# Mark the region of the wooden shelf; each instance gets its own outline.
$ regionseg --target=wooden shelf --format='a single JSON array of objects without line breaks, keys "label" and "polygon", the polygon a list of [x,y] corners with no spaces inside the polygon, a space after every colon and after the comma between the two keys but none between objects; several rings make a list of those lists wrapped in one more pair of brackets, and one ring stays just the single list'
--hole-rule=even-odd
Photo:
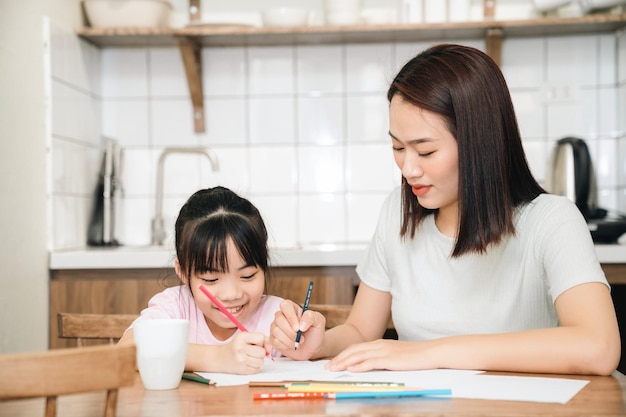
[{"label": "wooden shelf", "polygon": [[504,37],[521,37],[566,35],[586,33],[610,33],[626,27],[626,13],[620,14],[592,14],[580,17],[568,18],[544,18],[528,20],[488,20],[454,23],[363,25],[339,26],[313,26],[289,28],[216,25],[198,25],[181,28],[98,28],[86,27],[76,30],[77,35],[101,47],[152,46],[174,46],[178,44],[177,37],[191,38],[201,46],[235,46],[349,43],[402,42],[426,40],[467,39],[484,38],[489,29],[501,29]]},{"label": "wooden shelf", "polygon": [[[291,28],[273,27],[257,27],[230,25],[205,25],[195,24],[182,28],[98,28],[86,27],[76,30],[77,35],[100,47],[130,47],[179,46],[183,60],[193,107],[194,128],[196,133],[205,132],[204,110],[202,90],[202,64],[200,51],[202,47],[235,46],[303,45],[312,44],[402,42],[439,40],[485,39],[488,54],[499,64],[501,63],[501,50],[503,39],[509,37],[553,36],[592,33],[613,33],[626,27],[626,13],[616,14],[593,14],[572,18],[544,18],[528,20],[497,20],[487,17],[483,20],[457,23],[407,24],[333,26],[311,26]],[[485,16],[491,15],[486,10]]]}]

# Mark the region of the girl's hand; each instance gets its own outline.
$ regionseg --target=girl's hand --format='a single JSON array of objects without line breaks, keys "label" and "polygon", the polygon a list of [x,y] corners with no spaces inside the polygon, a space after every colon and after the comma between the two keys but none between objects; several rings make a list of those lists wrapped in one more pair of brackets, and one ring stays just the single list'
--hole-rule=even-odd
[{"label": "girl's hand", "polygon": [[435,367],[429,360],[426,344],[422,342],[410,342],[382,339],[351,345],[331,360],[325,367],[331,371],[340,371],[361,372],[378,369],[393,370],[402,370],[431,369]]},{"label": "girl's hand", "polygon": [[223,364],[229,373],[238,374],[251,374],[258,373],[263,367],[266,355],[271,349],[265,336],[259,332],[240,332],[229,344],[222,346],[227,350],[224,359],[227,363]]},{"label": "girl's hand", "polygon": [[[270,328],[270,342],[273,348],[277,350],[284,356],[296,360],[307,360],[313,357],[320,349],[324,341],[326,318],[320,313],[312,310],[308,310],[301,315],[302,308],[297,304],[290,300],[284,300],[280,306],[280,310],[275,315],[275,319]],[[299,346],[295,350],[295,341],[298,330],[302,331]]]}]

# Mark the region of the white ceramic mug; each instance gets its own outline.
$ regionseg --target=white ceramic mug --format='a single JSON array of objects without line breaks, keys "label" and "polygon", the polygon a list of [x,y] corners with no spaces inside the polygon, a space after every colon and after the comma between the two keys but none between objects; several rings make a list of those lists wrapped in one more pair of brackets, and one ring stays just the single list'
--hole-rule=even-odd
[{"label": "white ceramic mug", "polygon": [[134,340],[137,347],[137,364],[144,387],[148,390],[166,390],[178,388],[184,370],[188,345],[189,321],[181,319],[145,319],[136,321],[133,325]]}]

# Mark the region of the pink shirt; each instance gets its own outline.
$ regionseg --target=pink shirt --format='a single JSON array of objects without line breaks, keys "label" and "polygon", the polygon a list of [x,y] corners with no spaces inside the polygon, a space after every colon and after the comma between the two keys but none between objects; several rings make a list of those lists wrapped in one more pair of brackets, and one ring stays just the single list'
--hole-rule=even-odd
[{"label": "pink shirt", "polygon": [[[214,337],[209,328],[202,312],[197,306],[189,289],[186,285],[168,288],[152,297],[147,306],[136,320],[168,318],[189,320],[189,343],[218,345],[227,344],[234,338],[238,331],[226,340],[219,340]],[[255,313],[247,321],[242,323],[249,332],[260,332],[269,337],[270,326],[274,319],[275,313],[280,310],[281,297],[263,295]]]}]

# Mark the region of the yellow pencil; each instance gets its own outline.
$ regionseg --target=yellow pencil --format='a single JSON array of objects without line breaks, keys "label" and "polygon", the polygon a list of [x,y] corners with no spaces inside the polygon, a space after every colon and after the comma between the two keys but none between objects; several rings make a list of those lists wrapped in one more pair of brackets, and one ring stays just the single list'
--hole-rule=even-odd
[{"label": "yellow pencil", "polygon": [[397,385],[391,386],[387,385],[359,384],[317,384],[292,384],[288,386],[288,392],[347,392],[370,391],[396,391],[405,389],[404,385]]}]

